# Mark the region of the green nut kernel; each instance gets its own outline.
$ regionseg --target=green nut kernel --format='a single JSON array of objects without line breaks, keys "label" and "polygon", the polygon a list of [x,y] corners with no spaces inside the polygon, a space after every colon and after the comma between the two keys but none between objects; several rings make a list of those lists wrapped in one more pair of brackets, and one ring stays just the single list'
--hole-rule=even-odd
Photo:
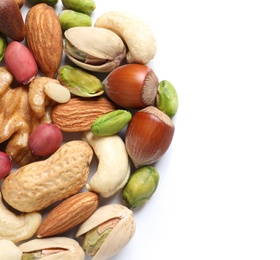
[{"label": "green nut kernel", "polygon": [[7,37],[4,35],[0,33],[0,60],[1,62],[3,58],[6,50],[7,44]]},{"label": "green nut kernel", "polygon": [[93,12],[96,7],[96,5],[94,1],[92,0],[62,0],[62,4],[63,4],[65,8],[70,9],[75,11],[84,13],[89,15]]},{"label": "green nut kernel", "polygon": [[58,17],[61,25],[62,30],[65,31],[68,29],[73,27],[84,26],[90,27],[92,24],[92,20],[90,16],[84,13],[79,12],[71,10],[63,10],[63,11],[59,13]]},{"label": "green nut kernel", "polygon": [[129,111],[120,109],[119,109],[112,111],[101,116],[100,116],[96,119],[94,121],[91,126],[91,131],[94,135],[99,136],[108,136],[113,135],[119,132],[128,124],[132,117],[132,115]]},{"label": "green nut kernel", "polygon": [[138,208],[144,205],[152,196],[155,192],[157,188],[159,181],[159,174],[157,170],[152,166],[143,166],[135,171],[130,177],[127,183],[124,187],[122,193],[122,198],[126,206],[131,209],[134,208]]},{"label": "green nut kernel", "polygon": [[29,4],[31,4],[33,6],[41,3],[45,3],[46,4],[52,6],[56,5],[58,2],[58,0],[28,0]]},{"label": "green nut kernel", "polygon": [[60,83],[60,84],[69,89],[69,91],[76,96],[85,97],[101,96],[104,92],[102,83],[98,78],[91,74],[79,68],[74,67],[70,65],[66,65],[64,66],[63,66],[59,69],[57,78]]},{"label": "green nut kernel", "polygon": [[178,109],[178,97],[177,92],[173,85],[167,80],[162,80],[159,84],[156,97],[156,107],[170,117],[173,117],[176,113]]}]

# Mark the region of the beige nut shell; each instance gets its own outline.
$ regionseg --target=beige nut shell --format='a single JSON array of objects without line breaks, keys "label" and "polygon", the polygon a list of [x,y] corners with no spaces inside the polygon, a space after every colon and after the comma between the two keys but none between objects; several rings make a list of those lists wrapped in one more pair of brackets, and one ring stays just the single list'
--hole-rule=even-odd
[{"label": "beige nut shell", "polygon": [[93,154],[92,148],[86,142],[79,140],[73,140],[64,144],[52,155],[48,159],[28,164],[9,174],[2,182],[2,191],[3,197],[9,205],[22,212],[30,212],[42,210],[53,203],[66,198],[80,191],[86,183],[90,170],[90,164]]}]

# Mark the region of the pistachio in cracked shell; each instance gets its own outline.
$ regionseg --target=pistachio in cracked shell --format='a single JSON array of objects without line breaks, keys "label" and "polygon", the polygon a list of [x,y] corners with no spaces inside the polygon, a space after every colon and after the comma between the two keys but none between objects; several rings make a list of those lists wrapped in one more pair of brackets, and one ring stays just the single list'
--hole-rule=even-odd
[{"label": "pistachio in cracked shell", "polygon": [[18,246],[22,253],[22,260],[44,259],[53,260],[57,259],[78,260],[85,260],[85,254],[82,248],[77,241],[71,238],[65,237],[51,237],[48,238],[33,239],[23,243]]},{"label": "pistachio in cracked shell", "polygon": [[126,52],[126,48],[124,43],[120,37],[115,33],[109,30],[110,29],[91,27],[85,27],[80,26],[76,27],[70,28],[64,32],[65,40],[64,50],[66,54],[71,61],[78,66],[82,68],[90,71],[101,72],[109,72],[118,67],[125,58]]},{"label": "pistachio in cracked shell", "polygon": [[98,78],[82,69],[68,65],[64,65],[58,70],[58,74],[57,78],[61,85],[62,85],[68,89],[71,93],[77,96],[84,97],[90,97],[99,96],[103,94],[104,93],[103,86],[101,82]]},{"label": "pistachio in cracked shell", "polygon": [[118,204],[109,204],[99,208],[85,221],[81,225],[76,233],[76,237],[84,236],[82,246],[85,251],[86,255],[91,256],[93,260],[102,259],[107,259],[117,254],[127,245],[134,235],[136,226],[134,217],[132,211],[125,206]]}]

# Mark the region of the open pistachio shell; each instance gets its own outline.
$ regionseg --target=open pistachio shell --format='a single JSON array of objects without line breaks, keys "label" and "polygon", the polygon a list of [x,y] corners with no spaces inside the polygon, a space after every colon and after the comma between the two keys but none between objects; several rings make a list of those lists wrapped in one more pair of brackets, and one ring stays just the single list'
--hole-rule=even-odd
[{"label": "open pistachio shell", "polygon": [[[100,227],[100,239],[103,242],[99,248],[95,255],[91,255],[93,260],[103,259],[107,259],[115,255],[125,247],[134,235],[136,226],[134,217],[132,211],[125,206],[118,204],[109,204],[99,208],[85,221],[81,225],[76,233],[76,237],[85,236],[87,232],[88,232],[96,228]],[[114,222],[113,229],[111,224],[110,228],[111,230],[107,232],[109,228],[105,230],[103,223],[109,222]],[[103,236],[101,234],[105,232],[110,233]],[[100,242],[97,239],[96,243]],[[96,238],[96,232],[94,235]]]},{"label": "open pistachio shell", "polygon": [[23,252],[22,256],[22,260],[36,259],[53,260],[57,259],[78,260],[84,260],[85,254],[82,248],[77,241],[71,238],[65,237],[51,237],[49,238],[43,238],[30,240],[26,242],[19,245],[19,249]]},{"label": "open pistachio shell", "polygon": [[109,72],[119,66],[124,59],[126,54],[126,48],[124,43],[120,37],[115,33],[109,30],[104,28],[88,27],[84,27],[78,26],[66,30],[64,35],[66,39],[64,49],[65,52],[68,57],[73,63],[82,68],[90,71],[101,72]]}]

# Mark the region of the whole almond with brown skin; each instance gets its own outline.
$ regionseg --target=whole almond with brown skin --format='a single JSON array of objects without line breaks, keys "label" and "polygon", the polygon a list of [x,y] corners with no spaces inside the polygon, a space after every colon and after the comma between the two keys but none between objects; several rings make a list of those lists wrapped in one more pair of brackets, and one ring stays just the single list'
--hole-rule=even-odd
[{"label": "whole almond with brown skin", "polygon": [[26,40],[28,47],[33,54],[38,66],[43,73],[48,77],[53,78],[57,71],[60,65],[62,60],[63,48],[63,42],[62,31],[60,23],[57,15],[54,9],[50,6],[44,3],[40,3],[30,8],[26,16]]},{"label": "whole almond with brown skin", "polygon": [[69,230],[82,222],[88,218],[96,209],[98,205],[98,195],[93,192],[82,192],[74,195],[68,198],[59,204],[49,212],[49,213],[44,219],[37,230],[36,235],[39,238],[47,237],[60,234]]},{"label": "whole almond with brown skin", "polygon": [[117,109],[117,106],[107,98],[103,96],[88,98],[82,98],[74,97],[70,99],[67,103],[58,104],[53,107],[52,114],[52,119],[53,123],[59,127],[62,131],[69,132],[77,132],[90,130],[93,121],[98,117],[102,115]]},{"label": "whole almond with brown skin", "polygon": [[16,1],[6,0],[1,0],[0,3],[0,32],[1,32],[5,35],[13,40],[20,41],[24,40],[26,33],[26,29],[19,5]]}]

